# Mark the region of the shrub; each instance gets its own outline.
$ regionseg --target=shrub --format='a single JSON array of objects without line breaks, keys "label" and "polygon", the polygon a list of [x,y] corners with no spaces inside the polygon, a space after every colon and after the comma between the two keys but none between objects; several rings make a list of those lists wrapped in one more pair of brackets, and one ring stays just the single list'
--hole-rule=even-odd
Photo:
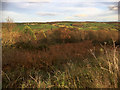
[{"label": "shrub", "polygon": [[[28,26],[26,25],[24,28],[24,34],[29,37],[30,34],[31,38],[32,39],[36,40],[36,36],[32,29]],[[29,40],[30,40],[30,39],[29,38]]]}]

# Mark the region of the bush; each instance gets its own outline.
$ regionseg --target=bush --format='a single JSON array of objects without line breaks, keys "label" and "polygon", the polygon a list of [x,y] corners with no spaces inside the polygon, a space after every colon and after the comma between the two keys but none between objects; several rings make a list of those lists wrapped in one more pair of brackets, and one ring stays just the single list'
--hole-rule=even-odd
[{"label": "bush", "polygon": [[[36,40],[36,36],[32,29],[28,26],[25,26],[23,31],[27,38],[28,36],[30,41],[31,38],[32,39]],[[30,36],[30,37],[29,38],[29,36]]]}]

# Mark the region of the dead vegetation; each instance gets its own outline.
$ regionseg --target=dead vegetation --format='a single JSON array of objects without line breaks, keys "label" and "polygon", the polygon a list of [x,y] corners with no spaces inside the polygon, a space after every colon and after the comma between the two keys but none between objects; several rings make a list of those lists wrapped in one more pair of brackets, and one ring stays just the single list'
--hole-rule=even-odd
[{"label": "dead vegetation", "polygon": [[4,31],[2,33],[2,43],[3,51],[2,49],[3,68],[2,76],[3,82],[3,88],[17,87],[20,88],[116,88],[118,87],[120,82],[119,81],[120,76],[119,69],[120,64],[119,61],[120,55],[119,48],[115,44],[119,42],[118,34],[119,32],[118,31],[100,30],[96,31],[88,30],[87,31],[83,30],[75,30],[67,28],[61,28],[57,29],[49,30],[45,32],[44,31],[34,32],[30,27],[26,26],[26,28],[24,28],[23,32],[14,31],[12,25],[14,23],[8,23],[8,27],[3,27]]}]

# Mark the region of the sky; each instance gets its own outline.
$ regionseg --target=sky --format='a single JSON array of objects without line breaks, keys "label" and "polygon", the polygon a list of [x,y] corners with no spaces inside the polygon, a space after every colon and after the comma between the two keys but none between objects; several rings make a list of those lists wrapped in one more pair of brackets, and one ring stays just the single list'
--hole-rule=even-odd
[{"label": "sky", "polygon": [[15,22],[44,22],[61,21],[108,21],[106,22],[113,21],[118,21],[118,2],[119,0],[85,0],[87,1],[83,0],[2,0],[2,11],[1,9],[2,15],[2,22],[5,22],[8,17],[9,17]]}]

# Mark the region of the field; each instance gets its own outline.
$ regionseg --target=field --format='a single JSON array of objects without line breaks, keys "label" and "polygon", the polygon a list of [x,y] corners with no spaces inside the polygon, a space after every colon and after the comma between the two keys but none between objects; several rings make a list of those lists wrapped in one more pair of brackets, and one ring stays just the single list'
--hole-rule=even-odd
[{"label": "field", "polygon": [[53,22],[39,23],[35,22],[31,23],[15,23],[9,22],[7,23],[3,23],[2,30],[2,82],[3,88],[116,88],[120,87],[120,74],[119,70],[120,66],[120,49],[119,44],[120,46],[120,41],[119,34],[120,36],[119,27],[120,29],[119,23],[115,22]]}]

